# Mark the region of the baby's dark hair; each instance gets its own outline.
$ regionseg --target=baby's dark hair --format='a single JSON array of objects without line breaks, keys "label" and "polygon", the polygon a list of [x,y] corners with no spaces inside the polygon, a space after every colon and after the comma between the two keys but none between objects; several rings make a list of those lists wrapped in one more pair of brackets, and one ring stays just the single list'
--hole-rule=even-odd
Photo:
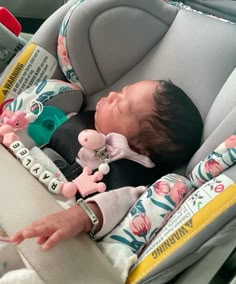
[{"label": "baby's dark hair", "polygon": [[144,148],[149,153],[149,157],[157,164],[169,170],[173,169],[187,162],[198,148],[199,146],[202,133],[203,123],[199,111],[184,91],[170,81],[164,80],[159,80],[154,95],[154,100],[153,113],[147,115],[145,119],[140,124],[140,131],[137,140]]}]

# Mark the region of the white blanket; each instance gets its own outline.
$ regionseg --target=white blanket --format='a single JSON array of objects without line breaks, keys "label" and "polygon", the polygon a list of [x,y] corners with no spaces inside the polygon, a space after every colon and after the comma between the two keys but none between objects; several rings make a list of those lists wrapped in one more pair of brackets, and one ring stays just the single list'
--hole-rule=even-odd
[{"label": "white blanket", "polygon": [[44,284],[44,282],[42,281],[34,270],[28,269],[24,268],[26,269],[22,269],[11,271],[7,273],[1,278],[0,279],[0,284]]}]

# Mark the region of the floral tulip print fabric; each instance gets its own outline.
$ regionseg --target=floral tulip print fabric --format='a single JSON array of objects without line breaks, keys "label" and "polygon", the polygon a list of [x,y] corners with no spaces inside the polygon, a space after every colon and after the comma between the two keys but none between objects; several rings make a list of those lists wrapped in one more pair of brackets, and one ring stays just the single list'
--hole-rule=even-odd
[{"label": "floral tulip print fabric", "polygon": [[113,264],[122,274],[122,279],[125,280],[130,268],[137,260],[137,255],[148,242],[153,237],[165,220],[182,200],[187,193],[191,190],[191,182],[186,178],[176,174],[169,174],[156,181],[153,185],[149,187],[141,197],[136,202],[120,225],[115,229],[106,237],[98,245]]},{"label": "floral tulip print fabric", "polygon": [[116,241],[129,246],[134,253],[138,253],[152,236],[154,235],[164,220],[176,207],[186,194],[190,191],[191,187],[189,180],[182,176],[175,174],[171,174],[165,176],[160,179],[147,189],[147,190],[139,199],[131,210],[126,218],[122,223],[122,235],[118,227],[119,234],[116,234],[114,230],[113,233],[109,238]]},{"label": "floral tulip print fabric", "polygon": [[206,159],[198,163],[190,174],[189,177],[194,187],[199,187],[206,182],[212,179],[220,174],[226,169],[233,165],[236,161],[236,135],[231,135],[213,151],[206,157]]}]

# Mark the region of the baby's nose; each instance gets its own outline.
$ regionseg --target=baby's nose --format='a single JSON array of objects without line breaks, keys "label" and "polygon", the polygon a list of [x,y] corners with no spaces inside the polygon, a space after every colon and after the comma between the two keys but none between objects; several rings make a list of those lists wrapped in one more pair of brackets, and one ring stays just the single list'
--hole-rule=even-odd
[{"label": "baby's nose", "polygon": [[109,93],[108,98],[108,102],[111,103],[116,99],[117,99],[118,95],[118,93],[113,91]]}]

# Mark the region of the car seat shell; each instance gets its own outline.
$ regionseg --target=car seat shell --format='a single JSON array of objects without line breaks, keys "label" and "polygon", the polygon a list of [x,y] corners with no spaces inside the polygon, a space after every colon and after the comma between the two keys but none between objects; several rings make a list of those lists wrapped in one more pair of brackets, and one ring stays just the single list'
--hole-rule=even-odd
[{"label": "car seat shell", "polygon": [[[176,84],[183,88],[199,109],[204,121],[204,130],[202,140],[202,145],[193,157],[188,166],[187,173],[216,146],[225,138],[234,132],[235,110],[235,64],[234,60],[236,47],[236,26],[206,16],[183,10],[179,10],[159,0],[150,0],[148,4],[141,0],[105,0],[99,1],[91,0],[81,3],[71,17],[68,29],[68,52],[71,61],[85,92],[88,109],[94,109],[95,104],[100,97],[105,95],[112,89],[118,90],[123,86],[144,79],[170,79]],[[42,204],[38,200],[48,201],[47,210],[39,214],[46,214],[60,209],[46,191],[22,168],[16,162],[1,146],[1,166],[13,168],[19,178],[16,182],[9,182],[12,175],[6,169],[4,173],[5,179],[0,180],[0,187],[5,201],[8,197],[5,188],[11,191],[14,187],[21,196],[22,202],[20,208],[18,195],[11,198],[11,203],[14,209],[18,208],[19,219],[10,227],[4,223],[4,210],[0,211],[1,220],[6,226],[8,233],[12,233],[33,220],[40,217],[37,211]],[[49,258],[45,264],[53,264],[55,257],[65,253],[68,257],[73,252],[71,267],[64,268],[70,275],[71,283],[84,283],[85,279],[90,283],[96,283],[94,279],[99,278],[102,283],[119,283],[119,278],[105,259],[91,242],[84,235],[77,240],[71,240],[48,253]],[[57,38],[62,20],[71,7],[76,1],[72,0],[55,12],[42,26],[30,41],[42,46],[56,57]],[[43,266],[43,254],[41,259],[31,262],[32,267],[41,264],[40,276],[47,283],[65,283],[67,275],[63,273],[63,264],[50,270]],[[89,259],[79,262],[81,252],[80,248],[84,246],[84,253],[87,254],[91,244],[95,261],[93,268],[94,275],[90,272]],[[20,245],[19,249],[24,256],[33,252],[40,256],[40,249],[30,240],[25,244]],[[34,200],[35,207],[30,209],[30,216],[25,210],[26,203],[22,201],[27,200],[29,193]],[[58,65],[52,77],[58,79],[66,79]],[[226,175],[236,180],[235,165]],[[1,77],[4,77],[17,59],[16,57]],[[76,267],[80,267],[82,272],[77,271]],[[113,19],[117,25],[112,27]],[[143,43],[142,48],[137,45]],[[107,269],[111,273],[106,275]],[[118,22],[122,17],[122,23]],[[15,222],[13,216],[11,221]],[[74,265],[77,260],[79,264]]]}]

